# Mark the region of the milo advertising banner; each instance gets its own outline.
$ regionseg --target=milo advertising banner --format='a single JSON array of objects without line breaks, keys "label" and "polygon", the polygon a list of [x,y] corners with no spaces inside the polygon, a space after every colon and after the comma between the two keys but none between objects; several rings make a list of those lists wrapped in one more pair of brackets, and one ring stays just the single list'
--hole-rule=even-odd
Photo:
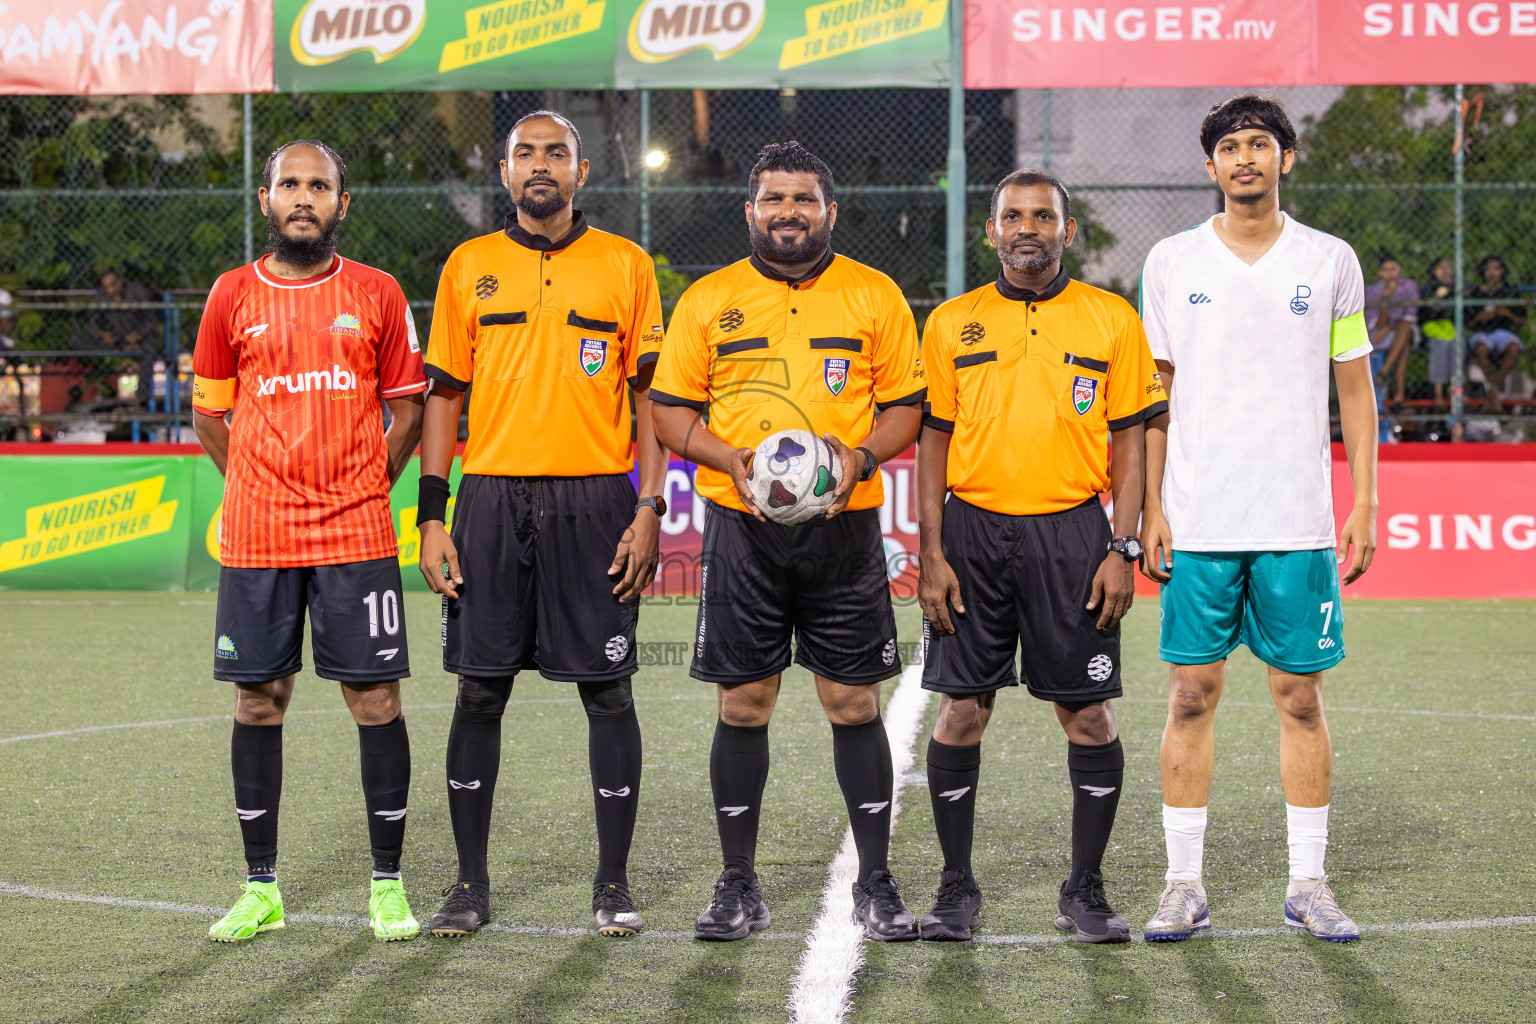
[{"label": "milo advertising banner", "polygon": [[276,90],[330,92],[637,88],[727,88],[935,86],[949,82],[949,0],[832,0],[813,4],[799,0],[502,0],[492,3],[446,0],[275,0],[274,73]]},{"label": "milo advertising banner", "polygon": [[505,0],[493,3],[437,0],[275,0],[274,76],[277,91],[441,91],[488,89],[605,88],[613,85],[613,0]]},{"label": "milo advertising banner", "polygon": [[817,3],[786,0],[613,0],[620,37],[615,48],[615,81],[617,88],[728,88],[937,86],[949,82],[948,0],[833,0]]}]

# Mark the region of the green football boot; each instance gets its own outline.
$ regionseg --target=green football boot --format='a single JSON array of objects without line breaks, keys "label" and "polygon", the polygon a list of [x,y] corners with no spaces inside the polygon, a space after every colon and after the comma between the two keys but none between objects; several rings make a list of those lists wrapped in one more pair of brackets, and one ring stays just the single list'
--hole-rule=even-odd
[{"label": "green football boot", "polygon": [[420,927],[409,908],[400,879],[374,879],[371,884],[371,894],[369,904],[370,923],[376,936],[385,941],[409,940],[419,935]]},{"label": "green football boot", "polygon": [[244,893],[227,914],[209,929],[209,938],[215,941],[232,942],[247,941],[259,933],[285,928],[283,903],[276,882],[247,882],[243,885]]}]

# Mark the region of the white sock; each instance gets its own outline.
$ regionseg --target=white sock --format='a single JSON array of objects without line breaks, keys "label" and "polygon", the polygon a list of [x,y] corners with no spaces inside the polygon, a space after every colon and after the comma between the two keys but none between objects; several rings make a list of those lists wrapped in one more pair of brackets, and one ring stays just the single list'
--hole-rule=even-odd
[{"label": "white sock", "polygon": [[1287,824],[1291,880],[1296,881],[1318,879],[1324,877],[1324,859],[1327,843],[1329,805],[1313,808],[1298,807],[1286,803]]},{"label": "white sock", "polygon": [[1169,880],[1199,881],[1202,874],[1203,844],[1207,821],[1207,807],[1181,808],[1164,805],[1162,809],[1167,853],[1169,866],[1164,878]]}]

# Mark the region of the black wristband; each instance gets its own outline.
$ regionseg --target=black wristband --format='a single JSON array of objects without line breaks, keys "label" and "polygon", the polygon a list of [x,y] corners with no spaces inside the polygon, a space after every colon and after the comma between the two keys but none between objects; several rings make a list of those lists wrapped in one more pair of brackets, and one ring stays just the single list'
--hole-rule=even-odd
[{"label": "black wristband", "polygon": [[418,527],[426,521],[446,521],[447,503],[451,493],[449,481],[443,477],[428,475],[421,475],[419,485],[418,510],[416,521]]}]

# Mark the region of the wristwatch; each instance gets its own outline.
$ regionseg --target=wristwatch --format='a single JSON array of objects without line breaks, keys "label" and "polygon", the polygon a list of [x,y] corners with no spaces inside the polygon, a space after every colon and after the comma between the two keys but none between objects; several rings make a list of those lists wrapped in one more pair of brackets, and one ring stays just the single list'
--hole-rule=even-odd
[{"label": "wristwatch", "polygon": [[667,510],[667,505],[664,496],[656,496],[641,498],[637,503],[635,510],[637,514],[643,507],[651,507],[658,517],[664,517]]},{"label": "wristwatch", "polygon": [[1109,550],[1117,552],[1128,562],[1133,563],[1139,561],[1143,554],[1143,547],[1137,537],[1129,536],[1112,540],[1109,545]]},{"label": "wristwatch", "polygon": [[866,458],[866,464],[859,478],[860,482],[865,482],[873,478],[878,471],[879,463],[872,451],[865,447],[858,447],[855,450],[864,454]]}]

